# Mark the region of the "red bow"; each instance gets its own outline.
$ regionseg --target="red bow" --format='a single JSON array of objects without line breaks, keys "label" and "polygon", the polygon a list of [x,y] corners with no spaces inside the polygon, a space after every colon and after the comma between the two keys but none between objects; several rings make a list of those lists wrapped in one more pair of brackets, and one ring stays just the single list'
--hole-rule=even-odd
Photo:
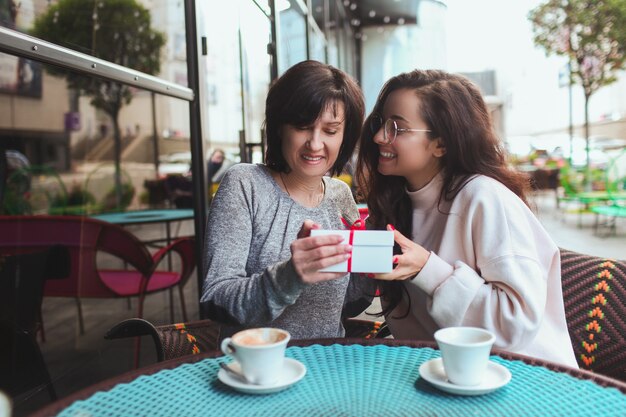
[{"label": "red bow", "polygon": [[[351,225],[343,218],[341,218],[342,223],[350,230],[349,243],[352,247],[353,243],[354,231],[357,230],[366,230],[365,219],[358,219]],[[349,273],[351,270],[352,252],[347,261],[347,267]]]},{"label": "red bow", "polygon": [[357,230],[364,230],[366,229],[365,224],[365,219],[357,219],[351,226],[348,222],[348,221],[343,218],[341,218],[342,223],[348,228],[352,231]]}]

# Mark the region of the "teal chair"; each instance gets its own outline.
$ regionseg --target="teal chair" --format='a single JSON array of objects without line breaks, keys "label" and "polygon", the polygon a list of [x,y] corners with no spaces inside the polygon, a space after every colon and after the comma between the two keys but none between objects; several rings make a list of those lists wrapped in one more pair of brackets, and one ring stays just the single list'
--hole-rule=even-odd
[{"label": "teal chair", "polygon": [[[578,214],[578,227],[582,227],[582,215],[585,213],[591,213],[593,207],[606,205],[606,202],[611,199],[607,190],[585,191],[585,170],[578,170],[566,165],[560,169],[559,176],[559,181],[561,190],[557,195],[557,208],[561,209],[561,202],[572,202],[576,204],[576,211]],[[601,182],[606,182],[606,175]]]},{"label": "teal chair", "polygon": [[606,205],[592,207],[591,211],[595,214],[594,233],[598,235],[601,227],[609,229],[609,234],[615,235],[617,230],[617,220],[620,218],[626,218],[626,149],[624,149],[610,161],[606,177],[606,187],[608,200]]}]

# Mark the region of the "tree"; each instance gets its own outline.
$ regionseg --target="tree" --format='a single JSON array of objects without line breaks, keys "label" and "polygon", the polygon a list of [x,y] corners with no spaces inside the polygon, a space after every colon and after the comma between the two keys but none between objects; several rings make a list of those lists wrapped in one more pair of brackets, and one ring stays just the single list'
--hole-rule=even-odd
[{"label": "tree", "polygon": [[589,118],[588,111],[590,97],[599,89],[616,81],[616,73],[625,68],[626,28],[626,0],[548,0],[531,11],[528,17],[532,23],[535,44],[543,47],[548,55],[553,54],[569,57],[570,82],[580,84],[584,92],[584,131],[586,142],[587,180],[590,174],[589,141]]},{"label": "tree", "polygon": [[[37,19],[34,25],[33,36],[89,54],[101,59],[153,75],[160,71],[161,50],[166,41],[163,34],[151,28],[150,12],[134,0],[60,0]],[[111,118],[114,138],[116,202],[119,208],[122,193],[120,168],[121,148],[121,133],[118,119],[121,108],[131,102],[133,95],[131,88],[118,82],[75,74],[52,67],[46,67],[50,73],[65,77],[70,88],[90,97],[93,106],[102,110]]]},{"label": "tree", "polygon": [[14,1],[15,0],[0,0],[0,26],[6,27],[14,29],[17,12],[18,8]]}]

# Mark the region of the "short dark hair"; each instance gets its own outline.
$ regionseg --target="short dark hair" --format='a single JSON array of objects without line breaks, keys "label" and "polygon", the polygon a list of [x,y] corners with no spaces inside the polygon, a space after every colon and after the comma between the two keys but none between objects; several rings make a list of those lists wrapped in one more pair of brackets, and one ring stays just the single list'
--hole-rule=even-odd
[{"label": "short dark hair", "polygon": [[280,129],[285,125],[304,126],[313,124],[327,108],[335,102],[343,102],[345,126],[342,143],[337,159],[330,171],[331,175],[339,175],[352,155],[361,133],[365,107],[362,91],[354,79],[344,72],[332,66],[311,60],[307,60],[294,65],[273,83],[267,95],[264,127],[267,140],[267,147],[265,162],[268,167],[279,172],[286,172],[290,169],[282,153]]}]

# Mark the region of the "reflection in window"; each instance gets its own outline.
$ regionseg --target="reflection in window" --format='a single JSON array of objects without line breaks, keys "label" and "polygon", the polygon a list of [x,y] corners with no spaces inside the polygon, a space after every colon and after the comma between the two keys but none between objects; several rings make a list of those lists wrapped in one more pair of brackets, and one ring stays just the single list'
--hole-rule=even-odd
[{"label": "reflection in window", "polygon": [[279,69],[279,75],[295,64],[307,59],[306,42],[306,26],[305,17],[299,9],[296,1],[277,1],[277,9],[279,13],[279,22],[280,26],[279,31],[278,59]]},{"label": "reflection in window", "polygon": [[262,162],[263,158],[261,146],[254,146],[250,144],[260,144],[262,140],[261,130],[264,119],[265,101],[270,82],[270,56],[267,52],[267,45],[271,40],[271,28],[269,19],[257,8],[250,2],[242,9],[241,20],[242,52],[244,73],[243,78],[244,99],[245,107],[245,138],[248,145],[246,149],[248,155],[247,160],[251,162]]},{"label": "reflection in window", "polygon": [[311,19],[310,32],[309,36],[310,42],[310,49],[309,53],[310,59],[316,60],[322,62],[326,62],[326,42],[323,33],[319,28],[313,19]]},{"label": "reflection in window", "polygon": [[206,153],[205,157],[207,161],[214,148],[222,148],[231,159],[239,160],[239,132],[243,129],[241,79],[239,57],[239,2],[223,2],[219,4],[220,13],[215,13],[215,2],[198,2],[198,11],[199,34],[206,37],[206,55],[200,58],[201,87],[204,91],[205,102],[203,103],[205,140],[209,141],[210,147],[205,145]]},{"label": "reflection in window", "polygon": [[[114,179],[116,152],[112,122],[104,112],[91,104],[93,98],[86,95],[78,96],[65,81],[80,75],[55,67],[53,76],[47,70],[42,73],[42,94],[39,98],[0,94],[0,140],[6,149],[9,161],[5,192],[0,203],[0,212],[4,214],[59,214],[88,215],[106,211],[123,209],[130,210],[153,207],[167,207],[171,205],[157,176],[177,175],[188,178],[190,168],[189,137],[179,130],[169,136],[163,135],[158,140],[158,149],[163,156],[157,173],[155,163],[155,147],[153,131],[162,132],[169,117],[161,117],[163,110],[172,107],[188,109],[187,103],[174,98],[157,96],[157,120],[152,119],[152,96],[149,92],[133,89],[133,102],[120,108],[119,123],[121,142],[119,203]],[[188,115],[177,122],[182,125],[189,124]],[[173,154],[181,155],[175,160],[166,157]],[[69,111],[73,105],[78,111]]]}]

